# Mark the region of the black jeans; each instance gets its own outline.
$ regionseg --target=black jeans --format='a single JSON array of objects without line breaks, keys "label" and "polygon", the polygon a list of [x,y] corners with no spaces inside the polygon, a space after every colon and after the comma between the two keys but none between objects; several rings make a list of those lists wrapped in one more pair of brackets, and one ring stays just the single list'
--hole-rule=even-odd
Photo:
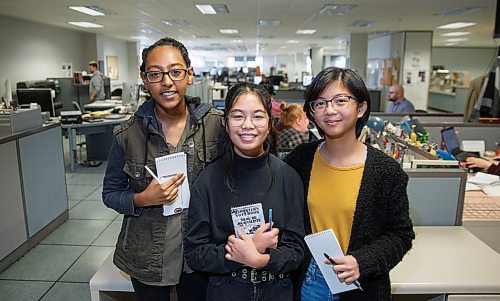
[{"label": "black jeans", "polygon": [[[208,278],[206,275],[198,273],[192,273],[188,274],[183,272],[180,279],[179,284],[176,285],[177,297],[178,301],[206,301],[206,291]],[[170,301],[170,295],[171,289],[175,286],[154,286],[143,283],[134,278],[131,278],[132,284],[134,288],[137,301]]]},{"label": "black jeans", "polygon": [[230,275],[224,275],[220,276],[211,276],[208,283],[207,294],[206,300],[209,301],[289,301],[293,300],[293,290],[292,281],[290,278],[280,279],[276,279],[272,281],[254,284],[248,281],[244,281]]}]

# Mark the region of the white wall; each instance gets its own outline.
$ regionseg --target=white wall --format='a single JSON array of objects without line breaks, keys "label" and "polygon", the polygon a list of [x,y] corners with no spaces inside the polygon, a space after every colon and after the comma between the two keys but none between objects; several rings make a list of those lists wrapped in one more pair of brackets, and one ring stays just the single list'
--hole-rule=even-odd
[{"label": "white wall", "polygon": [[449,71],[469,71],[472,79],[486,73],[490,64],[496,56],[496,48],[463,48],[441,47],[432,47],[432,56],[431,65],[444,65]]},{"label": "white wall", "polygon": [[129,55],[129,50],[134,50],[136,47],[130,47],[129,44],[136,44],[134,43],[125,41],[101,35],[97,35],[96,39],[97,41],[97,59],[104,61],[105,69],[105,75],[108,76],[107,72],[108,68],[106,61],[107,56],[118,56],[118,80],[111,80],[111,90],[122,86],[123,82],[129,80],[137,80],[137,77],[129,78],[129,75],[134,73],[138,75],[137,60],[128,61],[133,57],[133,54]]},{"label": "white wall", "polygon": [[[0,16],[0,39],[3,43],[0,47],[0,79],[9,79],[11,82],[12,92],[15,93],[16,82],[28,80],[40,80],[49,77],[66,77],[66,72],[61,69],[63,63],[72,63],[73,70],[86,69],[87,61],[85,42],[91,35],[86,33],[55,27],[43,25],[36,23],[9,17]],[[0,84],[0,95],[4,95],[4,89],[3,84]]]}]

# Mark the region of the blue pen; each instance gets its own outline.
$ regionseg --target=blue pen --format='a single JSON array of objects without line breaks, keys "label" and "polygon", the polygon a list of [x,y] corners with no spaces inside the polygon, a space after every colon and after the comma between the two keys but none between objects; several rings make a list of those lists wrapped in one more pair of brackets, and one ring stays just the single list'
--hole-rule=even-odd
[{"label": "blue pen", "polygon": [[[332,258],[326,253],[324,253],[325,258],[333,265],[335,265],[336,264]],[[357,280],[352,283],[356,286],[356,287],[362,291],[363,291],[363,290],[359,282]]]},{"label": "blue pen", "polygon": [[269,208],[268,214],[269,218],[270,228],[269,226],[269,231],[273,230],[272,229],[272,208]]}]

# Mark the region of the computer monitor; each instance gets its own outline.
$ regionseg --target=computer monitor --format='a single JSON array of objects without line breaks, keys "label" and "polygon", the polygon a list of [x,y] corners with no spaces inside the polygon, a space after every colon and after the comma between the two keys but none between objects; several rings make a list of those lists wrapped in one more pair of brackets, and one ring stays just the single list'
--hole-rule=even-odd
[{"label": "computer monitor", "polygon": [[52,117],[56,116],[56,111],[54,106],[53,97],[53,90],[49,88],[23,88],[16,90],[17,97],[17,101],[19,105],[24,105],[32,103],[36,103],[40,105],[42,111],[48,111]]}]

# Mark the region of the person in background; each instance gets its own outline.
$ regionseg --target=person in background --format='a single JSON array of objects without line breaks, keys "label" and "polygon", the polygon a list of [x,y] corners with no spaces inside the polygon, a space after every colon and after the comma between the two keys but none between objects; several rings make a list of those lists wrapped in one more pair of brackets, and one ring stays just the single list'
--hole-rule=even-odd
[{"label": "person in background", "polygon": [[89,102],[91,103],[95,101],[96,100],[104,100],[105,98],[104,83],[104,79],[102,74],[98,69],[97,62],[93,61],[92,61],[88,63],[88,72],[93,75],[92,76],[89,86]]},{"label": "person in background", "polygon": [[[152,97],[144,102],[130,119],[117,126],[114,130],[114,138],[104,179],[102,196],[105,205],[124,215],[122,226],[116,246],[113,263],[130,276],[138,301],[170,300],[171,289],[175,287],[178,301],[205,300],[207,278],[189,269],[185,263],[183,252],[183,237],[186,231],[187,209],[176,215],[163,216],[162,205],[171,202],[178,196],[180,183],[189,180],[190,187],[202,169],[219,156],[222,142],[226,137],[222,122],[222,113],[201,102],[200,98],[186,97],[186,90],[193,82],[193,72],[187,50],[182,43],[168,37],[159,40],[143,50],[140,74],[145,86],[150,92]],[[146,171],[145,166],[155,171],[155,158],[184,151],[187,155],[187,174],[176,174],[164,183],[159,183]]]},{"label": "person in background", "polygon": [[294,148],[298,145],[304,142],[309,142],[309,137],[308,130],[309,120],[306,115],[304,111],[302,106],[298,104],[286,104],[284,101],[280,106],[282,112],[280,118],[280,123],[283,127],[279,133],[277,146],[278,150],[290,150]]},{"label": "person in background", "polygon": [[[357,139],[367,121],[370,111],[370,96],[362,79],[353,70],[330,67],[323,70],[316,76],[306,90],[304,109],[310,120],[314,122],[324,139],[299,145],[285,157],[285,161],[298,171],[304,185],[304,198],[307,203],[304,217],[306,234],[318,232],[332,228],[345,255],[333,258],[336,264],[332,267],[340,280],[348,284],[358,280],[364,291],[358,289],[332,295],[315,261],[309,257],[304,262],[303,271],[305,280],[296,284],[301,287],[301,301],[332,300],[391,300],[391,289],[389,275],[390,270],[399,263],[412,246],[412,241],[415,236],[409,214],[409,205],[407,193],[408,176],[396,161],[379,150],[364,144]],[[331,264],[327,259],[324,264]]]},{"label": "person in background", "polygon": [[237,81],[240,82],[246,82],[246,75],[243,70],[243,68],[240,68],[237,74]]},{"label": "person in background", "polygon": [[[200,175],[192,188],[188,221],[189,229],[185,241],[185,252],[188,265],[193,269],[210,274],[207,292],[207,301],[222,300],[229,301],[292,300],[293,289],[291,277],[293,273],[299,266],[304,256],[303,201],[303,193],[300,179],[295,171],[271,153],[268,141],[273,127],[270,118],[271,107],[270,96],[262,86],[246,83],[239,83],[232,87],[227,94],[225,103],[224,124],[230,140],[226,141],[222,157],[205,169]],[[268,212],[272,209],[272,224]]]},{"label": "person in background", "polygon": [[495,175],[500,176],[500,162],[495,160],[489,160],[481,158],[471,157],[467,157],[464,162],[461,162],[461,165],[466,167],[469,168],[479,168],[484,169],[487,173]]},{"label": "person in background", "polygon": [[269,93],[271,97],[272,109],[271,113],[272,117],[279,118],[281,114],[282,110],[281,111],[280,105],[274,98],[275,93],[274,86],[269,82],[269,78],[265,75],[262,75],[262,79],[259,85],[263,86],[268,92]]},{"label": "person in background", "polygon": [[392,85],[389,90],[388,95],[388,99],[390,102],[385,112],[392,113],[415,113],[415,109],[413,105],[409,100],[404,97],[404,89],[401,85],[397,84],[398,85]]}]

